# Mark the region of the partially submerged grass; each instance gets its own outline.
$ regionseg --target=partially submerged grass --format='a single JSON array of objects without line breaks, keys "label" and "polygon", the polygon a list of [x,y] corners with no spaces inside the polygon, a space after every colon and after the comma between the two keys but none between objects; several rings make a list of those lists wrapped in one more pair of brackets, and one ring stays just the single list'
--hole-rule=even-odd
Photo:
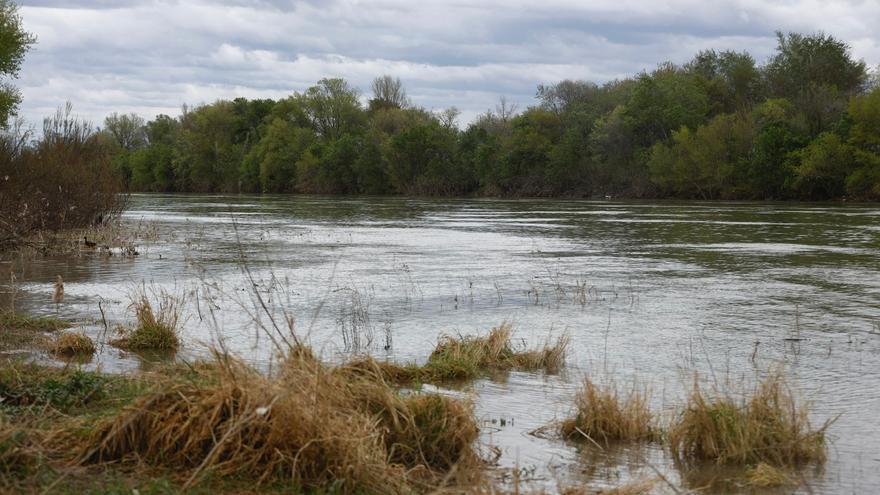
[{"label": "partially submerged grass", "polygon": [[751,394],[739,400],[726,395],[708,395],[696,382],[686,408],[672,425],[667,437],[673,454],[678,460],[710,460],[720,463],[759,464],[763,463],[777,467],[797,466],[807,463],[823,463],[825,459],[825,432],[831,421],[816,429],[811,428],[806,407],[796,401],[780,373],[776,372],[759,381]]},{"label": "partially submerged grass", "polygon": [[564,335],[552,342],[548,340],[541,348],[521,351],[514,348],[511,341],[512,327],[506,322],[488,332],[487,336],[445,336],[441,338],[424,366],[408,365],[399,365],[387,362],[379,362],[369,357],[354,361],[348,364],[350,368],[380,373],[385,380],[394,383],[411,383],[415,382],[428,383],[472,379],[491,371],[500,371],[512,369],[531,370],[544,370],[550,373],[558,372],[563,366],[569,341],[568,336]]},{"label": "partially submerged grass", "polygon": [[637,441],[657,439],[657,429],[653,423],[653,416],[649,409],[646,392],[639,390],[635,387],[622,397],[614,384],[602,387],[586,377],[582,387],[576,395],[576,414],[559,425],[560,432],[565,438],[575,440],[588,440],[594,443],[606,444],[618,441]]},{"label": "partially submerged grass", "polygon": [[52,354],[62,357],[91,356],[96,352],[96,347],[93,341],[89,337],[82,333],[76,332],[61,332],[54,340],[49,349]]},{"label": "partially submerged grass", "polygon": [[223,357],[220,365],[197,371],[209,375],[199,380],[170,381],[96,427],[79,459],[86,463],[123,462],[133,455],[148,465],[174,467],[185,476],[184,489],[202,482],[206,476],[248,478],[259,484],[279,481],[309,489],[331,489],[342,492],[408,493],[421,486],[432,486],[453,475],[472,474],[478,458],[472,447],[478,432],[471,408],[465,403],[440,396],[401,396],[378,376],[326,368],[308,353],[296,352],[288,357],[279,376],[267,378],[238,362]]},{"label": "partially submerged grass", "polygon": [[49,332],[70,328],[72,323],[64,320],[52,317],[37,317],[4,310],[0,312],[0,329],[5,331],[10,330]]},{"label": "partially submerged grass", "polygon": [[146,292],[136,295],[130,307],[134,311],[137,323],[133,329],[124,329],[120,338],[110,342],[114,345],[125,350],[135,351],[142,350],[175,351],[180,345],[178,327],[181,311],[182,301],[170,294],[163,292],[157,295],[158,305],[155,309]]},{"label": "partially submerged grass", "polygon": [[51,317],[35,317],[9,311],[0,311],[0,352],[7,352],[17,350],[23,350],[28,351],[43,347],[48,340],[47,334],[73,325],[69,322]]}]

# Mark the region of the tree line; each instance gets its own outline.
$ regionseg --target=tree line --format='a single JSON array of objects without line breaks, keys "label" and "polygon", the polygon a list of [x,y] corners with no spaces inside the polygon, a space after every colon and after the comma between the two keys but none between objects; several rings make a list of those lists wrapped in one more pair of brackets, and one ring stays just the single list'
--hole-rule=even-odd
[{"label": "tree line", "polygon": [[114,163],[133,191],[151,191],[528,196],[589,196],[666,197],[712,199],[880,199],[880,90],[863,61],[853,59],[848,45],[826,34],[778,34],[776,50],[763,66],[746,52],[706,50],[683,65],[663,63],[654,70],[604,84],[567,80],[537,87],[536,104],[521,111],[504,101],[460,129],[455,108],[435,113],[413,105],[399,79],[384,75],[372,83],[372,96],[364,106],[358,91],[342,79],[324,79],[304,91],[279,100],[237,98],[189,108],[177,117],[161,115],[148,122],[134,114],[107,116],[103,130],[114,149]]}]

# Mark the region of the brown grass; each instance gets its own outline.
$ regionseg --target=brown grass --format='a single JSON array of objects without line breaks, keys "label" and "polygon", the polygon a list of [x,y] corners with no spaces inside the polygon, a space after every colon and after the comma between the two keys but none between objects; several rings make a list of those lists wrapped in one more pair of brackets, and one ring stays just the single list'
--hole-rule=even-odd
[{"label": "brown grass", "polygon": [[133,351],[144,350],[173,351],[178,349],[180,342],[178,334],[178,326],[181,312],[182,300],[170,294],[163,292],[159,293],[156,297],[158,301],[158,310],[155,309],[146,292],[142,292],[136,295],[130,307],[135,313],[137,324],[133,329],[123,330],[122,337],[111,342],[114,345],[120,348]]},{"label": "brown grass", "polygon": [[606,444],[617,441],[634,441],[651,440],[657,438],[657,430],[653,423],[653,416],[648,407],[646,392],[640,391],[635,387],[622,398],[615,385],[601,387],[587,377],[576,397],[576,415],[560,423],[560,433],[566,438],[576,440],[587,440],[597,443]]},{"label": "brown grass", "polygon": [[785,382],[781,373],[777,372],[759,381],[752,393],[739,400],[722,394],[708,395],[696,382],[687,406],[670,428],[668,438],[673,455],[680,460],[713,460],[720,463],[756,464],[763,463],[778,467],[796,466],[806,463],[823,463],[825,459],[825,432],[831,421],[816,430],[811,427],[806,406],[798,404]]},{"label": "brown grass", "polygon": [[470,405],[444,397],[428,396],[402,397],[376,375],[324,368],[310,353],[296,352],[290,354],[278,376],[268,378],[229,358],[221,357],[222,365],[198,371],[200,379],[170,383],[126,408],[121,415],[98,425],[80,459],[89,463],[125,460],[134,456],[149,464],[177,468],[188,478],[187,487],[202,481],[206,475],[252,478],[255,482],[282,481],[306,488],[326,489],[330,487],[341,492],[409,493],[418,485],[437,483],[454,470],[473,473],[472,464],[477,458],[472,445],[478,434]]},{"label": "brown grass", "polygon": [[61,332],[54,340],[49,349],[51,353],[57,356],[69,357],[78,356],[92,356],[96,351],[96,347],[93,341],[89,337],[82,333],[74,332]]},{"label": "brown grass", "polygon": [[504,323],[489,332],[486,336],[442,336],[424,366],[400,365],[387,362],[379,362],[369,357],[349,362],[346,367],[356,370],[379,373],[387,381],[394,383],[411,383],[415,382],[430,383],[472,379],[487,372],[513,369],[530,370],[544,370],[549,373],[558,372],[564,365],[569,339],[565,334],[552,342],[548,339],[541,349],[517,351],[511,343],[512,328],[509,324]]}]

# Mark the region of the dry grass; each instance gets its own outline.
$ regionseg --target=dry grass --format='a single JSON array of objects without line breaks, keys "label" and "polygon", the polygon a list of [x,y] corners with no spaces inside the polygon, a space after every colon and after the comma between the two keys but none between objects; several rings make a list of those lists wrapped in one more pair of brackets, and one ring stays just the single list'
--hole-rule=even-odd
[{"label": "dry grass", "polygon": [[831,421],[816,430],[810,426],[806,406],[797,403],[781,374],[777,372],[760,381],[751,394],[740,400],[724,395],[708,396],[696,382],[686,408],[669,429],[668,439],[673,455],[680,460],[713,460],[720,463],[756,464],[765,463],[774,466],[795,466],[807,463],[822,463],[825,459],[825,432]]},{"label": "dry grass", "polygon": [[489,331],[486,336],[445,336],[441,338],[424,366],[404,365],[376,361],[369,357],[350,362],[347,367],[360,371],[378,372],[387,381],[394,383],[411,383],[415,382],[430,383],[472,379],[487,372],[512,369],[533,370],[543,369],[549,373],[558,372],[564,364],[569,340],[568,336],[563,335],[553,342],[549,340],[539,349],[519,351],[514,348],[511,341],[512,328],[507,322]]},{"label": "dry grass", "polygon": [[184,489],[202,481],[206,475],[250,478],[257,483],[282,481],[308,489],[332,489],[341,492],[411,493],[418,486],[432,486],[453,472],[472,473],[477,458],[472,445],[477,436],[476,423],[469,405],[443,397],[427,396],[402,397],[377,375],[326,368],[308,352],[292,352],[277,377],[268,378],[231,359],[220,355],[220,365],[200,370],[200,380],[173,381],[138,400],[118,416],[98,425],[80,459],[89,463],[127,460],[134,456],[148,464],[177,468],[187,479]]},{"label": "dry grass", "polygon": [[92,356],[96,351],[96,347],[93,341],[89,337],[82,333],[74,332],[61,332],[54,340],[49,349],[51,353],[57,356],[67,357],[80,356]]},{"label": "dry grass", "polygon": [[565,438],[586,440],[606,444],[617,441],[634,441],[651,440],[657,438],[657,430],[653,424],[653,416],[648,407],[646,392],[640,391],[635,387],[623,398],[613,384],[602,388],[587,377],[576,397],[576,415],[560,423],[560,432]]},{"label": "dry grass", "polygon": [[134,310],[137,322],[133,329],[123,330],[122,337],[111,342],[114,345],[120,348],[133,351],[142,350],[175,351],[180,345],[180,340],[178,334],[178,328],[181,311],[182,300],[170,294],[163,292],[159,293],[156,297],[158,301],[158,310],[156,310],[147,294],[143,291],[135,296],[130,308]]}]

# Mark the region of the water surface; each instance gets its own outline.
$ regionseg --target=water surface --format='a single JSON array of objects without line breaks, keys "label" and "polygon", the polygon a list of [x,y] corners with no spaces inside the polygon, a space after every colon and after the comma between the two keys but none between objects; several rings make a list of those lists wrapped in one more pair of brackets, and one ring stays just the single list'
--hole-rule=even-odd
[{"label": "water surface", "polygon": [[[813,422],[841,415],[830,431],[829,460],[823,470],[804,474],[815,493],[880,493],[880,430],[875,416],[880,407],[880,212],[878,205],[838,205],[459,200],[171,195],[134,195],[125,222],[156,227],[157,240],[142,242],[138,257],[53,257],[2,265],[4,281],[12,268],[17,276],[16,306],[37,312],[79,318],[94,337],[106,339],[99,302],[110,326],[130,321],[129,296],[137,287],[185,295],[185,359],[197,356],[218,340],[260,367],[270,367],[274,348],[269,337],[255,329],[254,318],[268,328],[290,316],[297,332],[331,361],[357,351],[400,361],[425,361],[439,335],[483,333],[505,320],[515,325],[517,343],[536,344],[564,332],[573,338],[567,369],[559,376],[514,372],[448,392],[473,397],[484,426],[483,441],[500,448],[499,467],[519,469],[522,477],[552,488],[558,480],[610,486],[660,470],[675,483],[692,489],[705,485],[706,473],[679,473],[660,447],[596,451],[529,432],[569,414],[576,388],[585,375],[650,386],[654,408],[667,413],[681,404],[695,372],[708,381],[750,381],[758,373],[784,365],[797,391],[813,404]],[[146,366],[141,358],[105,346],[91,366],[120,370]],[[67,297],[61,306],[50,305],[54,277],[64,277]],[[8,285],[0,296],[9,305]]]}]

